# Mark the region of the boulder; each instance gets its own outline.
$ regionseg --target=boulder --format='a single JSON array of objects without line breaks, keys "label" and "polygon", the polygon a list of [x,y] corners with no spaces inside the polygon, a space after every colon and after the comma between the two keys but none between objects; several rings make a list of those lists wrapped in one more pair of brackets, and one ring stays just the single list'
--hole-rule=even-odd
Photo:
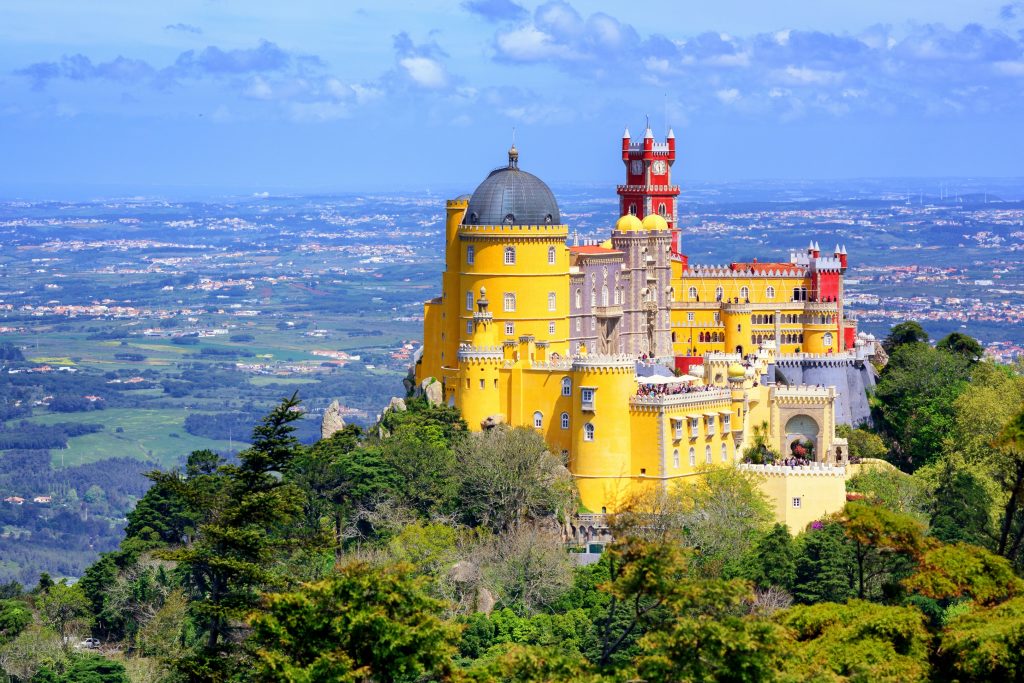
[{"label": "boulder", "polygon": [[495,414],[487,417],[481,421],[481,429],[486,430],[490,429],[499,425],[505,424],[506,420],[504,414]]},{"label": "boulder", "polygon": [[427,378],[421,383],[420,387],[428,403],[434,406],[442,405],[444,401],[444,397],[441,383],[433,378]]},{"label": "boulder", "polygon": [[388,405],[385,410],[385,412],[403,412],[407,410],[407,407],[404,399],[399,397],[392,397]]},{"label": "boulder", "polygon": [[324,412],[321,424],[321,439],[328,439],[334,434],[344,429],[346,425],[342,415],[340,403],[336,400],[333,400]]},{"label": "boulder", "polygon": [[493,610],[496,604],[496,600],[488,589],[481,586],[477,588],[476,599],[476,603],[475,607],[477,612],[489,615]]}]

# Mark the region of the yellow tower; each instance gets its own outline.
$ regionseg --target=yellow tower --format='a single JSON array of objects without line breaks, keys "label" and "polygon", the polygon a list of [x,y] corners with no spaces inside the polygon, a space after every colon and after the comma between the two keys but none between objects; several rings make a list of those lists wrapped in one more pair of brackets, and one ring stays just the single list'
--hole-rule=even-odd
[{"label": "yellow tower", "polygon": [[500,371],[505,359],[503,349],[496,341],[493,316],[488,310],[489,306],[486,289],[481,288],[477,302],[478,309],[473,315],[471,322],[473,330],[470,341],[462,343],[457,351],[459,364],[458,381],[455,392],[456,404],[460,407],[463,417],[472,429],[480,428],[485,420],[501,415]]},{"label": "yellow tower", "polygon": [[570,469],[575,476],[583,505],[593,512],[607,512],[615,510],[624,500],[630,483],[631,444],[631,423],[626,409],[632,397],[636,395],[635,361],[628,357],[585,356],[576,358],[573,363],[574,377],[572,455]]}]

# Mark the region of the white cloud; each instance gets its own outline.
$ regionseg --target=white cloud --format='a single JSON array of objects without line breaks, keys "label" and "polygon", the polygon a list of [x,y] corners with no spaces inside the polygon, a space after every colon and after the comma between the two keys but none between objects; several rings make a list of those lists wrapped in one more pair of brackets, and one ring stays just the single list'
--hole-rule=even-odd
[{"label": "white cloud", "polygon": [[433,89],[444,87],[447,83],[447,77],[444,67],[434,59],[422,56],[410,56],[399,59],[399,64],[406,72],[410,78],[422,87]]},{"label": "white cloud", "polygon": [[740,91],[735,88],[719,89],[715,93],[716,97],[724,104],[732,104],[738,101],[741,97]]}]

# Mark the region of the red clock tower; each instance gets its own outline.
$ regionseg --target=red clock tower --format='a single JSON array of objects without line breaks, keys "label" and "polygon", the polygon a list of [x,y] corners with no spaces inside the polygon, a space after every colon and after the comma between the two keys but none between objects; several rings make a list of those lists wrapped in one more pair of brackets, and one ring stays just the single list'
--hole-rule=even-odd
[{"label": "red clock tower", "polygon": [[628,127],[624,132],[622,140],[622,159],[626,167],[627,175],[626,184],[617,186],[617,192],[620,198],[620,215],[630,213],[642,219],[647,215],[656,213],[664,217],[672,233],[672,250],[674,256],[681,257],[680,231],[677,226],[677,199],[679,187],[671,184],[671,168],[674,163],[676,154],[674,134],[670,128],[665,142],[655,142],[653,134],[648,124],[642,142],[631,142]]}]

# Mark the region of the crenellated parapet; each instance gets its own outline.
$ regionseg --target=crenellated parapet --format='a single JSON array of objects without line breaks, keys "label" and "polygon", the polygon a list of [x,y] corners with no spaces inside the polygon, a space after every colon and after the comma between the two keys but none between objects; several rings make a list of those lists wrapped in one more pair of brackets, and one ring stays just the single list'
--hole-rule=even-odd
[{"label": "crenellated parapet", "polygon": [[458,350],[458,361],[468,363],[504,361],[505,355],[502,346],[474,346],[467,344],[461,344]]},{"label": "crenellated parapet", "polygon": [[572,369],[576,371],[618,373],[636,373],[636,359],[631,356],[615,354],[587,354],[589,355],[575,357],[572,361]]},{"label": "crenellated parapet", "polygon": [[732,396],[730,390],[725,388],[713,388],[713,389],[693,391],[687,393],[644,396],[637,395],[630,399],[630,406],[635,409],[652,409],[656,410],[683,407],[694,410],[715,407],[731,401]]},{"label": "crenellated parapet", "polygon": [[759,475],[775,477],[806,476],[815,477],[832,477],[845,478],[846,470],[845,466],[836,466],[831,463],[813,462],[806,465],[799,465],[795,466],[783,465],[745,464],[738,465],[739,470]]},{"label": "crenellated parapet", "polygon": [[[682,272],[683,278],[718,278],[747,279],[756,274],[753,270],[734,269],[726,265],[704,265],[694,264]],[[793,267],[795,268],[770,269],[756,270],[757,278],[802,278],[806,276],[806,269]]]}]

